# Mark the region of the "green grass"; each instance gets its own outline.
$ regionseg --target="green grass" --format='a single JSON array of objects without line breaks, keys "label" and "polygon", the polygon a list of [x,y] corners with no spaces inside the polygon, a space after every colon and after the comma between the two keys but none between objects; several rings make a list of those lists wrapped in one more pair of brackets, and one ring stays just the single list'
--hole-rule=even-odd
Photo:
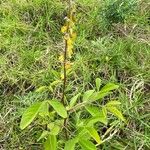
[{"label": "green grass", "polygon": [[[73,59],[73,75],[69,77],[69,83],[67,89],[70,97],[76,93],[84,91],[91,88],[94,84],[95,78],[100,77],[104,84],[110,81],[120,84],[119,94],[111,95],[111,98],[116,97],[122,102],[121,108],[128,121],[127,125],[122,126],[113,138],[99,148],[106,150],[146,150],[150,149],[150,98],[150,36],[150,24],[148,19],[150,16],[149,8],[150,4],[148,0],[142,0],[137,2],[136,6],[129,8],[135,11],[122,12],[125,17],[123,22],[119,20],[110,25],[106,16],[106,11],[114,11],[107,8],[111,1],[104,2],[100,2],[96,0],[77,0],[77,16],[78,20],[76,29],[78,34],[75,46],[75,53]],[[64,44],[61,35],[60,31],[65,15],[66,3],[60,0],[33,0],[29,2],[26,0],[2,0],[0,3],[0,149],[9,150],[33,150],[42,149],[41,143],[36,141],[43,127],[40,124],[33,129],[20,131],[19,127],[20,117],[26,107],[37,101],[45,99],[54,95],[60,97],[61,88],[58,86],[55,93],[48,95],[45,93],[37,94],[34,90],[41,86],[48,85],[52,82],[57,79],[60,71],[60,64],[58,58]]]}]

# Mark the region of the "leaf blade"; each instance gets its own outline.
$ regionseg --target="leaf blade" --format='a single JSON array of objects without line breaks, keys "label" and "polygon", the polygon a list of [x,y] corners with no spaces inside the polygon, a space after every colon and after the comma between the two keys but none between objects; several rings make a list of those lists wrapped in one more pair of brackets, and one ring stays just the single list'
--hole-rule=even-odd
[{"label": "leaf blade", "polygon": [[118,118],[125,122],[125,119],[121,112],[115,107],[111,106],[112,107],[106,107],[108,111],[109,111],[113,114]]},{"label": "leaf blade", "polygon": [[83,96],[83,100],[84,102],[89,100],[90,96],[94,93],[94,90],[89,90],[85,92]]},{"label": "leaf blade", "polygon": [[72,98],[71,99],[69,109],[70,109],[74,106],[77,101],[78,97],[82,94],[80,93],[78,94]]},{"label": "leaf blade", "polygon": [[95,145],[90,141],[82,139],[79,140],[79,145],[81,146],[83,150],[97,150]]},{"label": "leaf blade", "polygon": [[57,150],[57,139],[55,135],[49,135],[45,143],[44,142],[44,146],[45,150]]},{"label": "leaf blade", "polygon": [[26,110],[22,116],[20,124],[20,128],[23,130],[25,128],[34,120],[38,113],[42,104],[43,103],[39,102],[34,104],[33,105],[26,109]]},{"label": "leaf blade", "polygon": [[95,83],[96,81],[96,88],[98,92],[99,90],[101,85],[101,81],[102,82],[100,78],[96,78]]},{"label": "leaf blade", "polygon": [[119,86],[113,83],[109,83],[107,84],[100,90],[102,94],[103,93],[110,92],[111,91],[119,88]]},{"label": "leaf blade", "polygon": [[67,118],[67,112],[65,107],[57,100],[52,100],[48,101],[49,103],[57,113],[59,115],[64,118]]},{"label": "leaf blade", "polygon": [[98,144],[102,143],[102,142],[99,135],[98,136],[98,132],[92,127],[87,127],[86,130],[87,128],[88,132],[91,136]]},{"label": "leaf blade", "polygon": [[78,141],[78,139],[76,138],[69,140],[65,143],[65,146],[64,150],[74,150],[75,148],[75,146]]}]

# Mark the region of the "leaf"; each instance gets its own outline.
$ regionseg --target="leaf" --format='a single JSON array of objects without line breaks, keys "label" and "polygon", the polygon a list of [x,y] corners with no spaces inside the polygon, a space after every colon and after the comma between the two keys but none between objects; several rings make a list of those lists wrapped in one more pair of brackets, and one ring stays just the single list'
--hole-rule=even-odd
[{"label": "leaf", "polygon": [[89,99],[90,99],[90,102],[93,102],[103,98],[108,95],[112,93],[110,92],[102,93],[101,90],[100,92],[96,92],[91,95]]},{"label": "leaf", "polygon": [[72,98],[71,97],[70,106],[69,108],[71,108],[76,104],[78,97],[82,94],[80,93],[78,94]]},{"label": "leaf", "polygon": [[67,112],[65,107],[57,100],[52,100],[48,101],[49,103],[58,114],[59,115],[64,118],[67,118]]},{"label": "leaf", "polygon": [[48,87],[46,86],[42,86],[38,88],[35,92],[39,92],[40,93],[46,91],[47,91]]},{"label": "leaf", "polygon": [[54,126],[51,130],[50,134],[53,135],[58,135],[59,131],[60,131],[60,127],[58,125],[54,125]]},{"label": "leaf", "polygon": [[88,127],[86,128],[91,136],[98,144],[102,143],[102,142],[99,135],[98,134],[98,133],[95,129],[91,127]]},{"label": "leaf", "polygon": [[113,100],[115,101],[110,101],[105,105],[108,106],[114,106],[122,104],[118,101]]},{"label": "leaf", "polygon": [[65,143],[65,146],[64,150],[74,150],[75,148],[75,146],[78,141],[78,139],[76,138],[69,140]]},{"label": "leaf", "polygon": [[102,112],[103,120],[104,118],[106,125],[107,123],[107,110],[105,106],[103,106],[102,109],[101,114]]},{"label": "leaf", "polygon": [[78,138],[82,138],[86,136],[87,139],[89,137],[86,135],[89,135],[87,129],[86,131],[85,127],[80,127],[78,130]]},{"label": "leaf", "polygon": [[53,123],[55,122],[50,122],[52,123],[47,124],[47,128],[51,130],[53,129],[55,124]]},{"label": "leaf", "polygon": [[79,142],[79,144],[83,150],[97,150],[95,145],[90,141],[82,139],[80,139]]},{"label": "leaf", "polygon": [[41,107],[42,103],[40,102],[34,104],[33,105],[26,109],[26,110],[23,114],[21,119],[20,128],[23,129],[27,127],[34,119],[37,115]]},{"label": "leaf", "polygon": [[106,107],[108,111],[109,111],[117,117],[123,121],[125,121],[125,119],[122,114],[117,108],[112,106],[113,107]]},{"label": "leaf", "polygon": [[45,150],[57,150],[57,140],[55,135],[49,135],[45,143],[44,142],[44,146]]},{"label": "leaf", "polygon": [[44,130],[41,135],[38,139],[37,141],[39,141],[49,135],[49,132],[45,130]]},{"label": "leaf", "polygon": [[42,117],[48,116],[49,114],[49,105],[47,101],[46,101],[42,103],[39,111],[39,115]]},{"label": "leaf", "polygon": [[96,116],[100,115],[100,108],[95,106],[87,106],[85,107],[88,112],[93,116]]},{"label": "leaf", "polygon": [[90,97],[94,92],[94,90],[89,90],[85,92],[83,96],[83,101],[88,101]]},{"label": "leaf", "polygon": [[119,86],[113,83],[109,83],[107,84],[102,88],[100,92],[103,93],[105,93],[119,88]]},{"label": "leaf", "polygon": [[96,85],[97,91],[99,91],[101,84],[101,79],[100,78],[96,78]]},{"label": "leaf", "polygon": [[87,119],[85,125],[88,127],[90,127],[94,125],[95,123],[100,122],[106,125],[107,125],[107,118],[106,118],[103,116],[96,116],[94,117],[93,117],[89,119]]}]

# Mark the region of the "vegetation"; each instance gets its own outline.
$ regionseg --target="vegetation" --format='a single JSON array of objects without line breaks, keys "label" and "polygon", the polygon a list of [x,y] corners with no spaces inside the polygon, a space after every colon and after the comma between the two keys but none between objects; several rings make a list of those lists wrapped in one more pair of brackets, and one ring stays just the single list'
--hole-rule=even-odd
[{"label": "vegetation", "polygon": [[[34,0],[30,1],[24,0],[2,0],[0,3],[0,103],[0,149],[8,150],[35,149],[43,150],[43,142],[45,149],[60,149],[71,150],[75,145],[77,149],[104,149],[108,150],[112,149],[121,150],[126,149],[145,150],[150,149],[150,115],[149,111],[150,85],[150,46],[149,44],[150,24],[149,20],[150,12],[149,8],[150,4],[148,0],[108,0],[104,1],[100,0],[76,0],[75,4],[60,0]],[[74,15],[76,12],[76,19]]]}]

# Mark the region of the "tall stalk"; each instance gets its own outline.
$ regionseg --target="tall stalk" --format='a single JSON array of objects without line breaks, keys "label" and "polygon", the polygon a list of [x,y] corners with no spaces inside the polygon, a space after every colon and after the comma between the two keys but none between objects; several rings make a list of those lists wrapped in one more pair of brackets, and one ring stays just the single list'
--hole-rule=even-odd
[{"label": "tall stalk", "polygon": [[[65,24],[62,28],[61,30],[64,34],[65,47],[64,50],[63,55],[60,57],[64,58],[62,59],[63,67],[63,88],[62,99],[62,103],[65,107],[65,95],[67,79],[67,69],[68,69],[67,65],[71,66],[71,65],[70,61],[69,61],[73,53],[73,46],[76,35],[75,31],[74,33],[73,31],[74,27],[74,22],[75,22],[74,18],[75,12],[75,7],[72,0],[68,0],[68,14],[66,18],[65,19]],[[66,129],[67,123],[67,119],[65,119],[64,122],[64,126]],[[66,138],[68,137],[67,134],[67,128],[66,131]]]}]

